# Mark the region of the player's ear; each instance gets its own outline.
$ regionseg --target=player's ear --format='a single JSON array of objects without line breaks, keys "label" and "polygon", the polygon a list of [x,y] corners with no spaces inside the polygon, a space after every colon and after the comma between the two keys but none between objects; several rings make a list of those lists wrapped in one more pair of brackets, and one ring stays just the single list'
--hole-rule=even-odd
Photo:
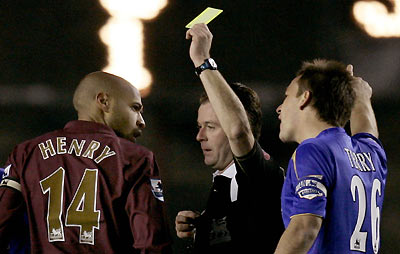
[{"label": "player's ear", "polygon": [[312,95],[311,91],[307,90],[303,92],[300,96],[301,97],[300,102],[300,109],[303,110],[306,106],[310,104],[312,99]]},{"label": "player's ear", "polygon": [[103,112],[107,112],[107,114],[110,110],[110,98],[108,94],[103,92],[99,92],[96,96],[96,104]]}]

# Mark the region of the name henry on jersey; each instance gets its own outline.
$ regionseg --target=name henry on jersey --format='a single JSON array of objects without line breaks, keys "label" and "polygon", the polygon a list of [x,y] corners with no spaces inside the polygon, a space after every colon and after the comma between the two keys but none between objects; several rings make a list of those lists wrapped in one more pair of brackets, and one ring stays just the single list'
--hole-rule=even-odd
[{"label": "name henry on jersey", "polygon": [[344,150],[347,154],[350,162],[351,167],[359,170],[365,172],[376,171],[376,170],[373,163],[371,155],[369,152],[367,153],[364,152],[356,153],[350,150],[351,149],[344,148]]},{"label": "name henry on jersey", "polygon": [[[45,160],[53,156],[63,154],[75,154],[73,155],[91,159],[95,158],[94,161],[97,163],[99,163],[106,158],[107,158],[116,154],[116,152],[112,151],[110,147],[106,145],[102,150],[99,150],[101,143],[93,139],[87,146],[85,150],[84,147],[87,140],[80,140],[80,142],[76,139],[72,139],[71,143],[68,144],[66,141],[66,137],[56,137],[55,147],[53,144],[53,141],[50,139],[44,142],[37,144],[40,150],[43,158]],[[96,157],[94,155],[97,150],[101,151],[100,153],[96,153]]]}]

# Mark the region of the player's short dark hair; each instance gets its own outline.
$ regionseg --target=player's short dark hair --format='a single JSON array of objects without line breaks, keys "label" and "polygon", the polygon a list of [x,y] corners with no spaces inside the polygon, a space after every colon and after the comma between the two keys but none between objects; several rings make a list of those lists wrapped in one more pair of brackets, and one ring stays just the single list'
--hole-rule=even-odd
[{"label": "player's short dark hair", "polygon": [[349,71],[347,71],[345,64],[331,60],[316,59],[311,62],[304,62],[301,69],[298,71],[297,76],[300,76],[298,84],[299,86],[297,96],[300,96],[303,92],[307,90],[311,92],[311,104],[317,111],[320,119],[334,126],[344,127],[350,118],[351,112],[354,104],[355,96],[351,83],[353,78]]},{"label": "player's short dark hair", "polygon": [[[260,136],[261,132],[262,120],[262,116],[261,105],[259,97],[255,91],[249,87],[243,84],[239,83],[229,83],[230,86],[239,99],[243,105],[245,109],[248,118],[252,133],[255,139],[258,140]],[[209,100],[207,94],[204,92],[200,97],[200,105],[208,102]]]}]

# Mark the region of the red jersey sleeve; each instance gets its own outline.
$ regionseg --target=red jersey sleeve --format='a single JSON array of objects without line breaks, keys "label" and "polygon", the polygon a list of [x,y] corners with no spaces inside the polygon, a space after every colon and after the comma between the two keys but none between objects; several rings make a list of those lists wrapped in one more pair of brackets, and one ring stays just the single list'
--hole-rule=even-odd
[{"label": "red jersey sleeve", "polygon": [[162,184],[160,179],[158,166],[152,153],[150,152],[142,161],[141,170],[142,174],[132,186],[129,192],[125,208],[129,219],[130,225],[134,240],[133,245],[134,249],[140,249],[142,253],[172,253],[171,248],[171,242],[168,230],[167,221],[165,216],[164,199],[162,189]]}]

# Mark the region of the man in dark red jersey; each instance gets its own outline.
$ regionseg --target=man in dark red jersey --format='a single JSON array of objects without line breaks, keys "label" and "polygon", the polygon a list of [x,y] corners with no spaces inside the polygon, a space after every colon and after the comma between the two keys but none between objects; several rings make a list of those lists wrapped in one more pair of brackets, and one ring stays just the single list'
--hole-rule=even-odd
[{"label": "man in dark red jersey", "polygon": [[20,213],[26,210],[29,218],[32,253],[171,253],[170,238],[166,220],[164,214],[162,188],[158,167],[152,152],[134,142],[141,133],[145,125],[142,115],[143,108],[139,91],[124,79],[104,72],[95,72],[88,75],[81,81],[74,94],[73,103],[78,113],[78,120],[67,123],[64,129],[55,131],[17,145],[9,157],[0,187],[0,253],[6,252],[9,233],[13,225],[13,219]]}]

